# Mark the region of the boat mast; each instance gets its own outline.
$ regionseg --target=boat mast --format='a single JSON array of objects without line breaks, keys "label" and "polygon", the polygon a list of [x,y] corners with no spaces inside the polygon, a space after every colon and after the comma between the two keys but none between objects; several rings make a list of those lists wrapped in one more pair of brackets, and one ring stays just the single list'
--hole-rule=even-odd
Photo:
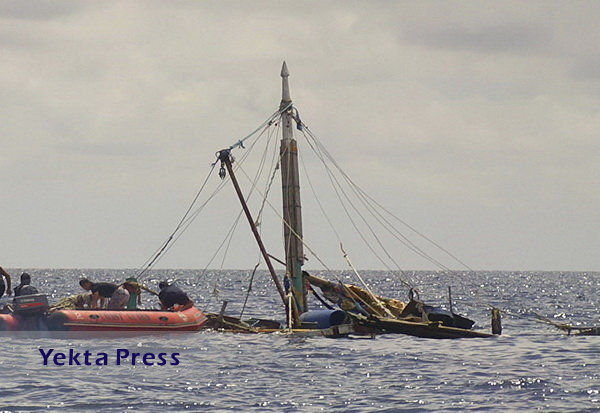
[{"label": "boat mast", "polygon": [[307,312],[307,294],[304,278],[302,274],[302,267],[304,263],[302,221],[298,162],[297,143],[293,136],[292,118],[292,111],[288,80],[289,74],[286,64],[284,60],[281,72],[282,82],[282,97],[280,110],[287,108],[281,115],[282,137],[280,151],[283,203],[284,233],[286,265],[286,273],[289,278],[291,291],[299,314]]}]

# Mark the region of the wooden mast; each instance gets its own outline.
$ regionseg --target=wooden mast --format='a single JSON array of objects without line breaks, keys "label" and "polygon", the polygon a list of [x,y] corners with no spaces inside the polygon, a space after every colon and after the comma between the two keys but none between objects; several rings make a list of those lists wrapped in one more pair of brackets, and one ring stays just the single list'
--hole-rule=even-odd
[{"label": "wooden mast", "polygon": [[304,278],[302,274],[302,267],[304,263],[302,222],[298,162],[297,143],[293,136],[292,111],[288,80],[289,74],[286,63],[284,61],[281,72],[282,82],[282,97],[280,109],[289,108],[281,115],[282,137],[280,151],[283,203],[284,233],[286,265],[286,273],[290,281],[290,286],[299,314],[307,311],[307,293]]}]

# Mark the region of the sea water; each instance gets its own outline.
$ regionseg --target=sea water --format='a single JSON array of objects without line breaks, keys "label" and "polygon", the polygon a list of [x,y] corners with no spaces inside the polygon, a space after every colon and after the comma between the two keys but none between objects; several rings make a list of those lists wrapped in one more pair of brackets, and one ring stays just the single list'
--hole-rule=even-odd
[{"label": "sea water", "polygon": [[[561,324],[600,325],[599,272],[425,272],[403,274],[413,280],[425,302],[448,307],[447,286],[452,286],[455,311],[476,320],[479,329],[489,331],[489,304],[505,309],[502,337],[488,339],[431,340],[399,335],[335,339],[236,334],[211,332],[109,336],[105,335],[52,337],[42,333],[3,334],[0,343],[0,410],[13,411],[196,411],[206,410],[303,411],[506,411],[529,410],[561,411],[591,411],[600,409],[600,336],[568,336],[554,327],[536,321],[533,311]],[[218,313],[223,299],[228,301],[227,314],[240,316],[252,271],[159,271],[153,271],[141,280],[152,288],[162,279],[176,280],[202,308]],[[78,279],[84,276],[96,281],[121,281],[137,272],[133,270],[28,270],[36,287],[53,301],[79,291]],[[278,297],[265,271],[256,274],[244,317],[256,316],[284,320]],[[111,359],[107,365],[44,365],[40,351],[106,353]],[[362,271],[375,293],[405,299],[408,292],[397,276],[386,272]],[[178,354],[178,365],[115,363],[115,352],[120,349],[128,352]],[[337,272],[329,277],[357,283],[350,273]],[[144,295],[144,306],[155,307],[157,299]],[[21,270],[10,271],[18,277]],[[311,306],[319,304],[311,298]]]}]

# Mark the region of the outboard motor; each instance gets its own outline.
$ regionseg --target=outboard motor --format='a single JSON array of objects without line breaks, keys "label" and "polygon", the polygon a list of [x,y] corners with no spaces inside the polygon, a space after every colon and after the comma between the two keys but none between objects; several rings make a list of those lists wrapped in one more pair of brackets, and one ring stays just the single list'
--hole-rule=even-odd
[{"label": "outboard motor", "polygon": [[23,316],[41,315],[47,312],[48,308],[49,308],[48,301],[46,294],[34,294],[32,295],[24,295],[15,297],[13,303],[14,309],[14,313]]},{"label": "outboard motor", "polygon": [[40,330],[40,320],[44,317],[49,308],[48,300],[46,294],[33,294],[31,295],[16,296],[13,302],[14,314],[19,320],[19,330]]}]

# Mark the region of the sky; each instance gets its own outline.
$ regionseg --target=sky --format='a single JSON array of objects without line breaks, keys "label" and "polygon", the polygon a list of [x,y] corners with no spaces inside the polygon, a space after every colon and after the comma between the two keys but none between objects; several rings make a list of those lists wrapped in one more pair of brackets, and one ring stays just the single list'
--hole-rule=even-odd
[{"label": "sky", "polygon": [[[7,268],[139,268],[172,232],[208,173],[216,151],[247,135],[277,109],[281,98],[280,66],[285,59],[290,72],[291,97],[303,120],[355,181],[386,207],[476,270],[600,270],[600,25],[600,3],[593,1],[417,2],[291,1],[117,1],[7,0],[0,3],[0,168],[2,199],[0,206],[0,265]],[[227,186],[157,264],[159,268],[205,268],[240,210],[231,188]],[[330,268],[347,269],[336,238],[326,229],[302,179],[305,240]],[[225,260],[217,259],[210,268],[252,268],[259,256],[247,226],[240,224]],[[344,246],[357,268],[383,269],[356,236],[344,234]],[[429,262],[395,245],[390,250],[403,269],[437,269]],[[270,251],[281,257],[281,222],[265,237]],[[328,184],[324,173],[311,178],[314,185]],[[322,268],[309,253],[307,268]],[[317,171],[318,165],[307,157],[308,168]],[[447,267],[463,268],[445,257]]]}]

